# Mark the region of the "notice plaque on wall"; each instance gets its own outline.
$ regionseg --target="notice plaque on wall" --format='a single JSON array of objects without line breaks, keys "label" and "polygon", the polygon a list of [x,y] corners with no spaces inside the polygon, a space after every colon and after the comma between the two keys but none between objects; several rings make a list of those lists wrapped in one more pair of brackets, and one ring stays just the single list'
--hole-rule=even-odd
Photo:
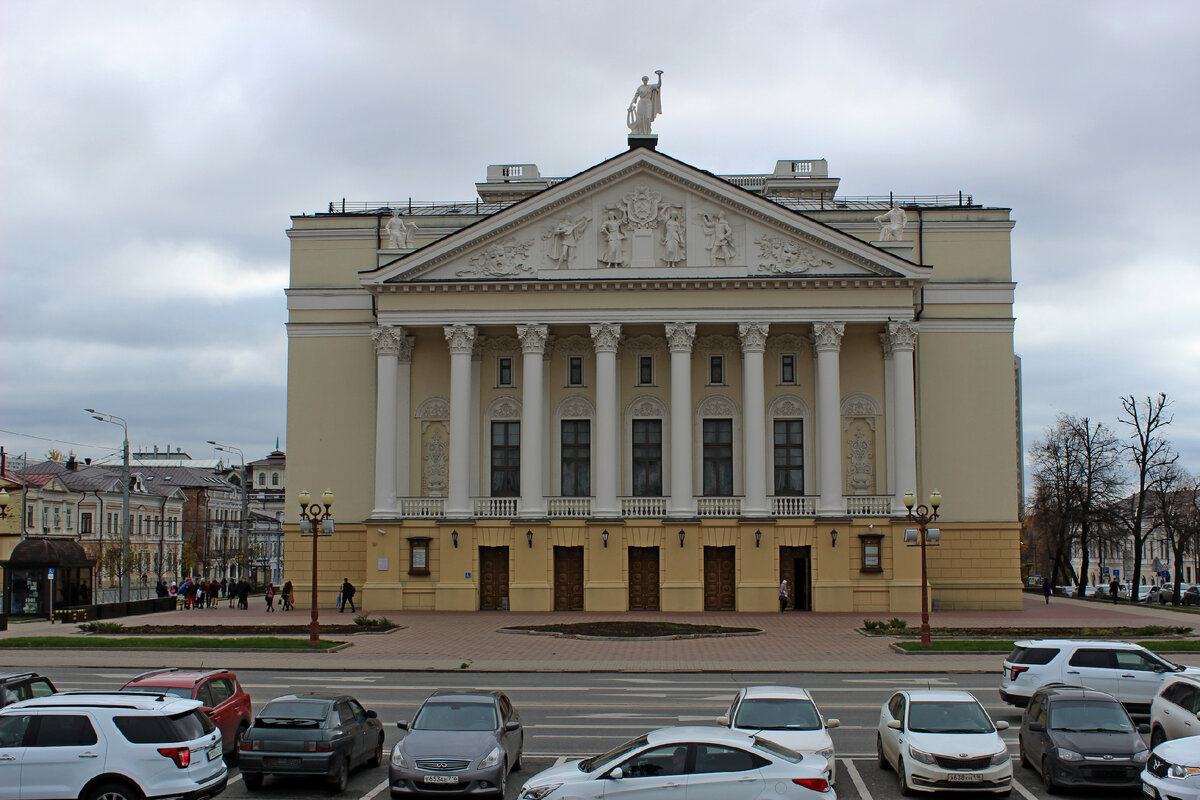
[{"label": "notice plaque on wall", "polygon": [[881,549],[882,535],[876,534],[865,534],[860,536],[861,546],[861,572],[882,572]]}]

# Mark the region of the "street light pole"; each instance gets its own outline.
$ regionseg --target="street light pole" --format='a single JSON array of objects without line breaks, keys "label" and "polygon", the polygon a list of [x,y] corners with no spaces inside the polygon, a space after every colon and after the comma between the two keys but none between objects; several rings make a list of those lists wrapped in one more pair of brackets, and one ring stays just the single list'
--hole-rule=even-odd
[{"label": "street light pole", "polygon": [[311,497],[306,488],[299,493],[300,510],[300,529],[301,535],[311,534],[313,540],[312,551],[310,635],[309,642],[310,646],[319,646],[318,578],[318,537],[322,535],[332,535],[334,531],[334,522],[330,510],[334,500],[334,493],[327,488],[322,495],[321,501],[324,508],[324,512],[315,504],[310,504]]},{"label": "street light pole", "polygon": [[919,533],[919,545],[921,553],[921,648],[931,648],[931,643],[928,608],[927,558],[926,554],[928,531],[928,524],[938,518],[938,510],[942,497],[936,488],[930,493],[928,506],[919,504],[914,510],[915,496],[911,490],[905,492],[904,503],[908,510],[907,519],[918,523]]},{"label": "street light pole", "polygon": [[241,554],[241,563],[238,577],[245,578],[243,571],[247,569],[249,561],[248,534],[248,499],[246,483],[247,478],[243,451],[239,448],[218,443],[212,440],[207,440],[209,444],[222,451],[238,454],[241,462],[240,478],[241,496],[240,548]]},{"label": "street light pole", "polygon": [[92,409],[85,409],[95,420],[121,426],[124,432],[123,459],[122,527],[119,560],[119,590],[121,602],[130,602],[130,585],[127,567],[130,545],[130,450],[126,419]]}]

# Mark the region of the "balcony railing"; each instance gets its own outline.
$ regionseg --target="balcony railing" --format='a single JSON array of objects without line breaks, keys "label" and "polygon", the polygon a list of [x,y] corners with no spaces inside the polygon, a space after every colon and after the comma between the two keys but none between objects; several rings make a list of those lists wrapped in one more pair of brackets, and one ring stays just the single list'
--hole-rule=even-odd
[{"label": "balcony railing", "polygon": [[771,498],[772,514],[777,517],[815,517],[816,501],[817,497],[807,496],[777,496]]},{"label": "balcony railing", "polygon": [[846,510],[849,515],[858,517],[875,516],[889,516],[891,512],[892,497],[888,496],[857,495],[857,496],[846,496]]},{"label": "balcony railing", "polygon": [[[621,518],[663,518],[668,516],[668,497],[619,497]],[[814,496],[774,496],[769,498],[772,516],[783,518],[815,517],[818,497]],[[844,497],[846,514],[857,517],[885,517],[891,515],[893,498],[889,496],[859,495]],[[445,516],[445,497],[409,497],[398,499],[398,509],[400,518],[441,518]],[[547,497],[547,515],[551,518],[588,518],[592,516],[593,497]],[[701,517],[741,517],[743,497],[695,497],[696,514]],[[517,518],[518,497],[473,497],[474,516],[478,518]]]},{"label": "balcony railing", "polygon": [[474,498],[475,518],[512,518],[517,516],[517,505],[518,499],[513,497],[505,497],[501,498]]},{"label": "balcony railing", "polygon": [[445,498],[437,497],[409,497],[399,499],[400,515],[405,518],[435,518],[444,516]]},{"label": "balcony railing", "polygon": [[591,514],[592,497],[552,497],[547,499],[548,516],[552,518],[588,518]]},{"label": "balcony railing", "polygon": [[740,516],[742,498],[738,497],[696,497],[698,517],[735,517]]},{"label": "balcony railing", "polygon": [[621,515],[626,518],[642,518],[665,517],[667,513],[667,497],[643,497],[620,497]]}]

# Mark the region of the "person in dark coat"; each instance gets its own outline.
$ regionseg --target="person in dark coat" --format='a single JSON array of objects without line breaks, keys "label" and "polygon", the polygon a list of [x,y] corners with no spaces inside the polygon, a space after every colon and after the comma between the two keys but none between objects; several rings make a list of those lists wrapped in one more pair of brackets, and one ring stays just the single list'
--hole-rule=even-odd
[{"label": "person in dark coat", "polygon": [[243,610],[248,610],[248,598],[250,591],[250,586],[248,582],[243,579],[239,582],[238,587],[239,603],[238,607]]},{"label": "person in dark coat", "polygon": [[282,607],[284,611],[294,610],[293,585],[290,580],[283,585],[281,596]]},{"label": "person in dark coat", "polygon": [[357,589],[349,582],[348,578],[344,578],[344,581],[341,590],[342,603],[339,609],[339,613],[343,612],[348,604],[352,612],[358,613],[353,599]]},{"label": "person in dark coat", "polygon": [[1120,585],[1118,579],[1114,577],[1109,584],[1110,595],[1114,604],[1117,604]]}]

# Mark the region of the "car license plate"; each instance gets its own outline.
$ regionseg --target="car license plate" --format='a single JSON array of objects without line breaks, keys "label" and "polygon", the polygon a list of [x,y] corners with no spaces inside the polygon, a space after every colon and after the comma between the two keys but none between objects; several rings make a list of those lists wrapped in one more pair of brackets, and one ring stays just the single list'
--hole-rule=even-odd
[{"label": "car license plate", "polygon": [[969,783],[978,782],[982,779],[978,774],[970,773],[956,773],[952,772],[948,774],[948,780],[951,782],[958,782]]},{"label": "car license plate", "polygon": [[207,757],[209,761],[213,761],[222,757],[222,749],[221,745],[214,745],[207,751]]},{"label": "car license plate", "polygon": [[264,767],[287,768],[299,768],[301,765],[301,759],[298,757],[264,757]]},{"label": "car license plate", "polygon": [[423,778],[423,782],[429,784],[459,784],[459,777],[451,775],[425,775]]}]

